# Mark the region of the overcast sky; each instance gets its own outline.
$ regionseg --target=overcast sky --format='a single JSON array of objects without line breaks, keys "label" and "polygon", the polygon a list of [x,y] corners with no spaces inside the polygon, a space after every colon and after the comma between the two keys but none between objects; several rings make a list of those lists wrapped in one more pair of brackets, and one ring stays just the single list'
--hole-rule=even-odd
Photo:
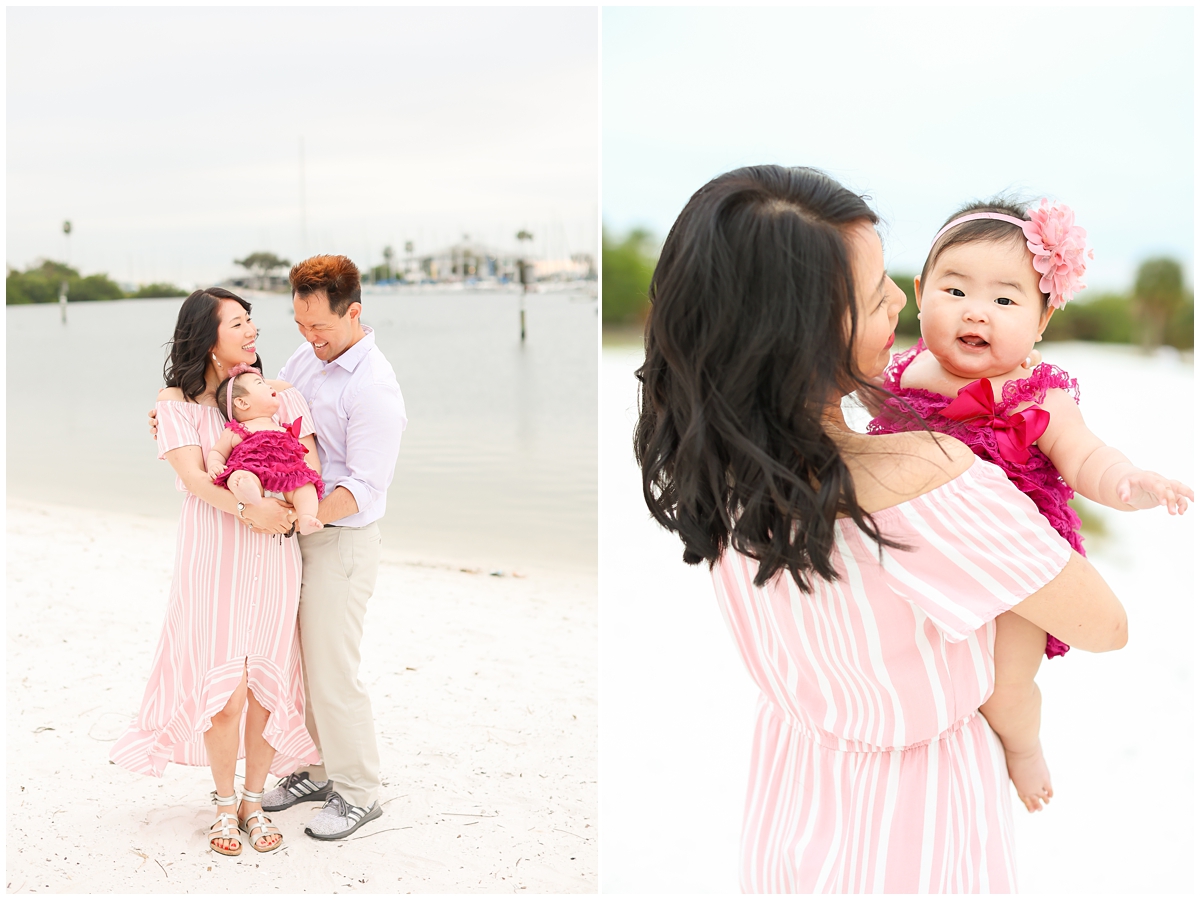
[{"label": "overcast sky", "polygon": [[[552,256],[594,251],[598,242],[597,11],[584,8],[469,9],[167,8],[83,9],[13,8],[7,9],[7,264],[21,268],[39,257],[65,258],[86,273],[105,271],[118,280],[206,283],[238,271],[232,260],[259,249],[296,259],[308,252],[345,252],[361,264],[380,263],[383,245],[413,240],[419,254],[467,235],[502,248],[512,247],[520,227],[534,232],[537,251]],[[302,247],[300,138],[304,137],[308,240]],[[64,218],[74,223],[69,249],[60,229]]]},{"label": "overcast sky", "polygon": [[884,243],[892,271],[918,271],[932,237],[945,218],[966,201],[1009,190],[1026,199],[1057,198],[1073,207],[1095,250],[1089,285],[1122,289],[1130,284],[1138,262],[1152,254],[1173,254],[1191,270],[1193,246],[1193,13],[1191,8],[947,8],[605,9],[603,29],[603,210],[607,228],[647,225],[662,238],[691,194],[713,176],[738,166],[766,162],[820,167],[860,193],[867,193],[885,220]]}]

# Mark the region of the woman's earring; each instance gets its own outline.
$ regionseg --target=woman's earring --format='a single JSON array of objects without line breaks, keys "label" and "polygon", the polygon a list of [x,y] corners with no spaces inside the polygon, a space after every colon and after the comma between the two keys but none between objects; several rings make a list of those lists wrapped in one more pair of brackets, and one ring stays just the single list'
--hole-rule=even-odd
[{"label": "woman's earring", "polygon": [[214,353],[212,356],[214,362],[218,368],[222,368],[222,364],[218,361]]},{"label": "woman's earring", "polygon": [[916,316],[916,317],[919,321],[921,318],[921,312],[919,311]]}]

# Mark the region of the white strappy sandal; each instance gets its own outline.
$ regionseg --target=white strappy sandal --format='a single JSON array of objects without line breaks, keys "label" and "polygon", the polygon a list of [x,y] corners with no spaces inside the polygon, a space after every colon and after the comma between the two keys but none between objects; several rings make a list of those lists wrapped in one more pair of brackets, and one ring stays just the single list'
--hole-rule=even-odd
[{"label": "white strappy sandal", "polygon": [[[236,813],[219,813],[208,834],[210,849],[219,854],[227,856],[238,856],[242,853],[243,845]],[[232,805],[236,807],[238,800],[236,792],[228,797],[220,797],[214,790],[211,794],[213,804],[219,806]],[[226,849],[215,845],[217,840],[236,841],[237,845],[236,849]]]},{"label": "white strappy sandal", "polygon": [[[260,809],[253,812],[238,822],[239,828],[248,835],[250,847],[259,853],[270,853],[280,849],[284,846],[283,834]],[[254,792],[243,789],[242,794],[242,800],[261,804],[264,796],[264,791]],[[279,835],[279,841],[270,847],[260,848],[256,842],[271,835]]]}]

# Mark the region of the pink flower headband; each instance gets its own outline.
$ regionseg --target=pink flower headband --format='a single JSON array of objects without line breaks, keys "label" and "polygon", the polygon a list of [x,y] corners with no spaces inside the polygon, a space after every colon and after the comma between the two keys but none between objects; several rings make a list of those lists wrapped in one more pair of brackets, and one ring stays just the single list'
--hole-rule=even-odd
[{"label": "pink flower headband", "polygon": [[968,221],[990,219],[1008,222],[1021,228],[1026,239],[1027,246],[1033,255],[1033,266],[1040,275],[1039,289],[1048,294],[1051,307],[1059,309],[1072,299],[1076,292],[1086,287],[1082,280],[1086,267],[1085,258],[1094,259],[1093,251],[1085,247],[1086,230],[1074,224],[1074,212],[1066,204],[1050,206],[1047,199],[1043,198],[1040,207],[1032,211],[1028,220],[993,212],[982,212],[965,215],[950,222],[935,235],[934,244],[950,229]]},{"label": "pink flower headband", "polygon": [[232,401],[232,393],[235,380],[242,374],[249,372],[261,375],[259,370],[247,364],[238,364],[231,368],[228,373],[227,396],[226,410],[230,421],[234,421]]}]

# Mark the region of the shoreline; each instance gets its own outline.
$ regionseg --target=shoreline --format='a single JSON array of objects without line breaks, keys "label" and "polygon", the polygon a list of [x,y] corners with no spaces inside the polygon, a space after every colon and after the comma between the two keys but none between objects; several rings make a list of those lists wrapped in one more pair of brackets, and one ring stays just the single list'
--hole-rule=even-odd
[{"label": "shoreline", "polygon": [[[538,577],[549,578],[597,578],[598,566],[569,561],[557,566],[542,562],[527,561],[498,553],[483,553],[455,556],[413,548],[397,547],[394,535],[389,535],[385,529],[380,562],[393,565],[459,572],[465,574],[520,578]],[[6,498],[6,514],[14,511],[29,513],[44,510],[65,516],[103,516],[126,517],[136,522],[156,523],[157,527],[170,527],[173,534],[178,522],[178,516],[169,516],[164,512],[138,512],[122,509],[115,510],[85,503],[71,504],[54,501],[33,500],[10,492]]]},{"label": "shoreline", "polygon": [[6,508],[7,564],[8,892],[336,892],[595,891],[598,884],[596,770],[596,582],[595,575],[531,569],[520,577],[495,577],[428,559],[384,558],[368,613],[360,676],[371,692],[383,770],[383,816],[345,842],[316,842],[303,835],[303,825],[320,804],[301,804],[272,816],[286,836],[283,851],[223,858],[208,850],[206,834],[213,817],[208,769],[170,765],[161,778],[136,775],[108,763],[107,750],[136,712],[159,634],[173,566],[175,527],[148,515],[88,510],[9,498]]}]

